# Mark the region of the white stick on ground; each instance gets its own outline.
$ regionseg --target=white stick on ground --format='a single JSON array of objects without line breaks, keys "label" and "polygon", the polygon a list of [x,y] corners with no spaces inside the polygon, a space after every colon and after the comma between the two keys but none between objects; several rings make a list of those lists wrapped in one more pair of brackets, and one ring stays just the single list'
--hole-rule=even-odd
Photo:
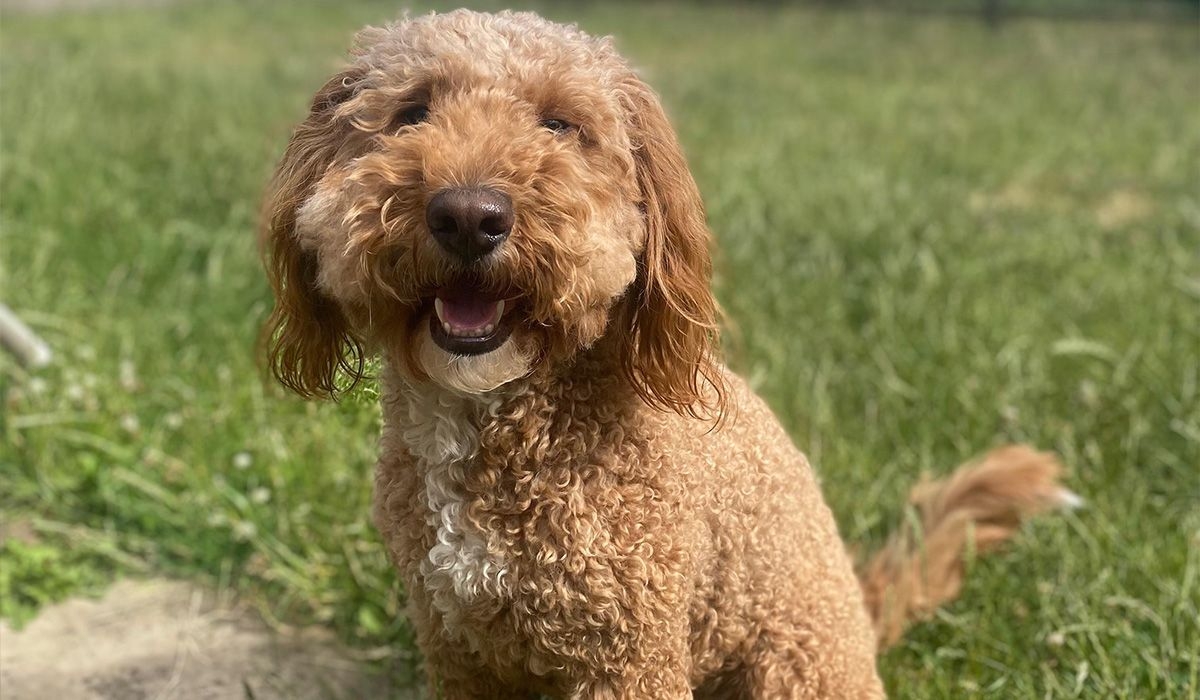
[{"label": "white stick on ground", "polygon": [[9,351],[23,365],[30,368],[35,368],[47,365],[52,360],[52,353],[48,345],[43,341],[27,326],[4,304],[0,304],[0,345]]}]

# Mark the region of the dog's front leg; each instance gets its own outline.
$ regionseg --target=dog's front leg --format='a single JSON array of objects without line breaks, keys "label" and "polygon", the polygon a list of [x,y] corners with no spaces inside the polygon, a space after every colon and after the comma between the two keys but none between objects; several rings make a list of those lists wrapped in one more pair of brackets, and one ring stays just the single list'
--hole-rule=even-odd
[{"label": "dog's front leg", "polygon": [[645,700],[649,698],[668,700],[690,700],[693,696],[686,672],[659,667],[644,669],[627,669],[621,676],[601,678],[584,682],[571,696],[571,700]]},{"label": "dog's front leg", "polygon": [[503,685],[489,673],[481,672],[469,678],[442,679],[436,684],[435,693],[440,689],[440,694],[434,695],[445,700],[533,700],[539,696],[534,693],[517,689]]},{"label": "dog's front leg", "polygon": [[433,697],[445,700],[533,700],[537,695],[517,688],[503,682],[492,672],[471,655],[457,653],[447,648],[426,649],[426,668]]},{"label": "dog's front leg", "polygon": [[533,700],[539,696],[532,692],[504,682],[490,669],[485,666],[472,654],[465,653],[448,646],[435,646],[426,649],[426,665],[433,697],[445,700]]},{"label": "dog's front leg", "polygon": [[691,700],[693,696],[690,681],[691,660],[687,645],[686,629],[681,629],[668,640],[659,639],[656,643],[652,643],[653,653],[636,653],[618,665],[620,673],[589,675],[570,697],[574,700]]},{"label": "dog's front leg", "polygon": [[464,642],[446,637],[444,618],[434,609],[422,580],[414,575],[405,581],[409,592],[409,618],[416,632],[417,642],[422,654],[431,697],[441,700],[535,700],[536,694],[520,688],[512,682],[506,682],[475,653],[469,650]]}]

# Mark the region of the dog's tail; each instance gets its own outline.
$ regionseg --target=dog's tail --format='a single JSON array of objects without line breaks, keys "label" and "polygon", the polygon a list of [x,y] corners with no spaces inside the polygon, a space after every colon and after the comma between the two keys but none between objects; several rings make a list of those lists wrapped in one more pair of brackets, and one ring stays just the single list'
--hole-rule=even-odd
[{"label": "dog's tail", "polygon": [[995,449],[978,462],[965,465],[944,480],[920,483],[909,493],[910,513],[882,550],[873,555],[860,572],[859,577],[881,651],[897,641],[911,621],[925,617],[960,593],[968,551],[982,552],[995,547],[1011,537],[1024,519],[1054,508],[1073,508],[1082,505],[1080,497],[1059,485],[1060,465],[1055,456],[1018,445]]}]

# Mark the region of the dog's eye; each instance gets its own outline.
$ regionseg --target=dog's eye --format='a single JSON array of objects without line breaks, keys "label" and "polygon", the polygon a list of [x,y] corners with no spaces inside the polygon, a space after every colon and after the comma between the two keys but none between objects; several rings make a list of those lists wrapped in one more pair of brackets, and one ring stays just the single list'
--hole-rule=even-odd
[{"label": "dog's eye", "polygon": [[575,129],[575,125],[560,119],[549,118],[540,120],[541,126],[554,132],[560,134],[569,132]]},{"label": "dog's eye", "polygon": [[406,126],[411,126],[426,121],[429,115],[429,111],[428,106],[421,104],[410,106],[398,112],[393,120],[393,127],[398,128]]}]

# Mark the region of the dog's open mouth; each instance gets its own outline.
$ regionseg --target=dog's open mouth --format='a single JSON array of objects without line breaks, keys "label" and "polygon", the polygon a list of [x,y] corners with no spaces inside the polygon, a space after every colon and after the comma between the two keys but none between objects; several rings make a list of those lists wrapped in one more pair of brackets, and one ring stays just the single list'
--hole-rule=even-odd
[{"label": "dog's open mouth", "polygon": [[472,282],[463,281],[438,288],[433,301],[433,311],[430,315],[430,333],[435,343],[444,350],[459,355],[476,355],[489,352],[499,347],[506,341],[512,330],[511,313],[514,300],[482,289]]}]

